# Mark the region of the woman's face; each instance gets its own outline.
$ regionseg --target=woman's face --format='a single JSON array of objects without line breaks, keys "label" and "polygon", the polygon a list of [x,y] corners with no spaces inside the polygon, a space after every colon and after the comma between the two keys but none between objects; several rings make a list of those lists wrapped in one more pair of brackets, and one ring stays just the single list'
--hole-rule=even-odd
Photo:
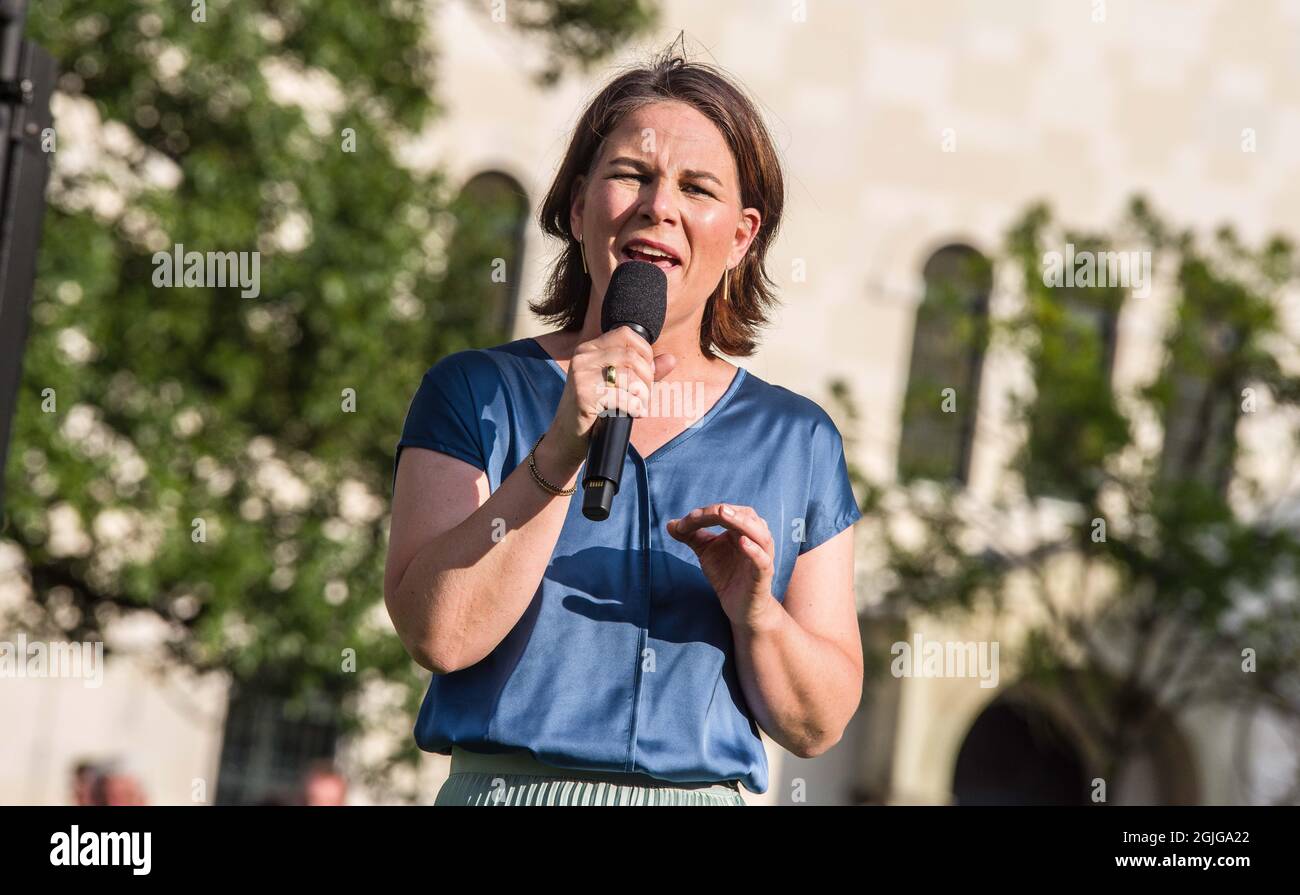
[{"label": "woman's face", "polygon": [[665,270],[668,283],[668,304],[665,331],[701,317],[706,300],[718,286],[725,270],[738,264],[757,232],[762,218],[755,208],[742,208],[736,166],[723,135],[709,119],[689,105],[674,101],[652,103],[626,115],[606,140],[590,174],[578,180],[571,212],[571,224],[575,237],[581,237],[596,296],[604,294],[615,266],[631,259],[650,261]]}]

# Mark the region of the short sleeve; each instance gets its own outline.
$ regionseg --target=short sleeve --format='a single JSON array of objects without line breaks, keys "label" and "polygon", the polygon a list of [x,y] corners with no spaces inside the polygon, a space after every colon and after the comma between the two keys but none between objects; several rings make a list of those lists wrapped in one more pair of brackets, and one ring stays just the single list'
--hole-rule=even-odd
[{"label": "short sleeve", "polygon": [[395,452],[393,485],[404,447],[413,446],[440,452],[464,461],[486,471],[487,463],[479,425],[477,408],[467,367],[471,351],[462,351],[449,355],[438,362],[426,372],[409,406],[402,433]]},{"label": "short sleeve", "polygon": [[834,425],[827,416],[815,433],[812,455],[814,459],[810,499],[805,515],[805,538],[799,550],[800,555],[810,551],[858,521],[862,515],[849,478],[842,437]]}]

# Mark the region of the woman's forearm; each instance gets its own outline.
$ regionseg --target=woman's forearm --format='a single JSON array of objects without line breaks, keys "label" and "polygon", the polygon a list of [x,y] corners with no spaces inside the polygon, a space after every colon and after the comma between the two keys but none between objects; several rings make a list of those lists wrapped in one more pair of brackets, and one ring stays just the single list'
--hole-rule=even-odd
[{"label": "woman's forearm", "polygon": [[[412,559],[388,603],[399,637],[418,663],[438,674],[471,666],[489,654],[517,623],[536,593],[561,532],[572,496],[551,495],[534,482],[526,460],[513,470],[480,507],[458,525],[430,541]],[[566,488],[574,485],[581,462],[551,454],[545,437],[535,452],[539,471],[549,482]]]},{"label": "woman's forearm", "polygon": [[805,759],[824,752],[838,741],[861,700],[862,668],[835,644],[816,636],[799,625],[774,598],[764,618],[751,626],[731,625],[742,689],[759,725],[784,748]]}]

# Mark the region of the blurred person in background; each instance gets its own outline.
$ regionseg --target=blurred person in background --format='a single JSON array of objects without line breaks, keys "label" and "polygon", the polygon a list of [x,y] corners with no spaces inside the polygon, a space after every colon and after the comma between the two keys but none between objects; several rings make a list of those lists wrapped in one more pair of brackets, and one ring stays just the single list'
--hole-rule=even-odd
[{"label": "blurred person in background", "polygon": [[143,788],[130,766],[125,761],[118,759],[102,765],[92,788],[92,804],[104,806],[140,806],[148,804]]},{"label": "blurred person in background", "polygon": [[339,806],[346,805],[347,787],[346,779],[328,762],[315,763],[307,772],[302,783],[302,804],[309,806]]},{"label": "blurred person in background", "polygon": [[98,766],[93,761],[83,760],[76,763],[74,767],[72,786],[73,805],[84,806],[96,804],[94,800],[96,784],[101,772]]}]

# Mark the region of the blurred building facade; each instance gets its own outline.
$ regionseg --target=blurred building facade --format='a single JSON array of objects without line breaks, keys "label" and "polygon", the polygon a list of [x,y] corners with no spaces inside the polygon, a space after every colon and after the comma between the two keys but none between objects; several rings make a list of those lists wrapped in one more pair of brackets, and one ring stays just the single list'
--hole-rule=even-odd
[{"label": "blurred building facade", "polygon": [[[1206,231],[1230,221],[1247,242],[1300,226],[1300,0],[1234,4],[1221,0],[1149,0],[1140,4],[1028,0],[997,3],[824,0],[697,3],[667,0],[657,32],[619,54],[622,62],[642,62],[685,30],[690,53],[728,69],[759,99],[785,161],[788,180],[786,223],[769,259],[785,303],[756,356],[736,361],[762,378],[811,397],[830,410],[827,383],[839,377],[850,384],[861,418],[854,461],[873,479],[888,480],[907,459],[904,396],[922,344],[918,318],[930,274],[955,255],[993,256],[1007,228],[1032,201],[1044,200],[1070,225],[1101,230],[1118,220],[1130,196],[1141,191],[1168,219]],[[1054,694],[1032,692],[1005,670],[995,688],[974,679],[884,678],[868,687],[862,709],[839,746],[813,760],[800,760],[769,743],[773,785],[753,803],[940,803],[1034,799],[1075,801],[1094,771],[1067,709]],[[544,331],[525,306],[539,291],[552,251],[533,219],[582,107],[611,74],[610,67],[542,89],[531,78],[534,49],[515,32],[466,4],[438,5],[434,27],[441,43],[438,84],[445,113],[409,151],[410,165],[440,167],[465,190],[513,196],[519,227],[509,229],[513,280],[501,307],[503,330],[516,338]],[[62,802],[61,785],[32,782],[84,754],[109,749],[131,752],[155,802],[192,802],[193,780],[218,780],[226,720],[224,690],[204,695],[198,712],[169,699],[175,680],[146,681],[123,661],[93,702],[78,682],[46,682],[46,692],[0,687],[0,711],[38,721],[0,748],[0,801]],[[1168,718],[1160,734],[1113,788],[1110,802],[1250,803],[1262,795],[1242,789],[1231,765],[1233,729],[1220,712]],[[977,416],[955,448],[971,496],[986,498],[1015,446],[1005,427],[1005,389],[1023,375],[1016,363],[991,357],[961,379],[975,390]],[[1148,298],[1130,299],[1115,322],[1113,387],[1131,389],[1157,371],[1170,298],[1157,287]],[[912,619],[906,630],[933,639],[1016,641],[1017,621],[975,620],[956,629],[936,619]],[[1246,454],[1278,491],[1292,487],[1285,455]],[[1279,444],[1276,419],[1242,421],[1239,436],[1246,445]],[[1263,778],[1288,774],[1288,758],[1276,743],[1253,758]],[[447,770],[445,757],[427,761],[428,801]],[[873,604],[867,569],[857,590],[865,618]],[[1255,152],[1241,149],[1247,128],[1256,136]],[[260,747],[269,759],[283,746],[271,742]],[[1300,340],[1298,313],[1288,323]]]}]

